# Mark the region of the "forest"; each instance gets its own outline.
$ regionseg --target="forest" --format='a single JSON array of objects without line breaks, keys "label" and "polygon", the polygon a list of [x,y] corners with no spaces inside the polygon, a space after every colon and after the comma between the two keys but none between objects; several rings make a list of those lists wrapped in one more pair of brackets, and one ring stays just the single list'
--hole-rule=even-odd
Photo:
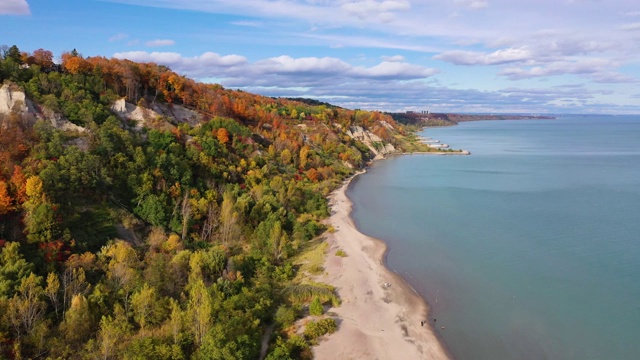
[{"label": "forest", "polygon": [[[0,116],[0,357],[12,359],[312,359],[312,347],[322,335],[336,331],[337,323],[324,309],[340,303],[333,287],[312,280],[322,267],[305,268],[299,259],[327,229],[322,220],[330,214],[326,196],[349,176],[372,160],[377,144],[367,144],[348,135],[352,126],[362,127],[382,141],[400,149],[408,133],[389,116],[379,112],[346,109],[315,101],[266,97],[191,80],[162,65],[101,57],[84,57],[75,50],[61,54],[57,64],[50,50],[22,51],[15,46],[0,47],[0,83],[13,91],[23,91],[29,101]],[[200,116],[197,122],[164,115],[141,120],[125,119],[113,111],[113,104],[120,99],[138,109],[185,109]],[[76,125],[75,131],[55,126],[54,116]]]}]

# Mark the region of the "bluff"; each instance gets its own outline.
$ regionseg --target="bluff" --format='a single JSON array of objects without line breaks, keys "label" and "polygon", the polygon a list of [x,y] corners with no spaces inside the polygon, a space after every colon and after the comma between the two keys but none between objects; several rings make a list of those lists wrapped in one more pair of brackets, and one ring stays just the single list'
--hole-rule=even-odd
[{"label": "bluff", "polygon": [[54,66],[50,52],[39,49],[36,56],[16,50],[0,56],[0,200],[0,358],[229,358],[306,359],[313,357],[310,347],[337,324],[330,314],[321,315],[322,319],[308,317],[309,305],[340,304],[333,287],[312,281],[323,268],[304,254],[319,248],[329,210],[326,197],[347,177],[375,157],[400,150],[408,143],[405,128],[381,112],[344,109],[313,101],[272,98],[194,81],[157,64],[99,57],[84,58],[76,52],[62,54],[62,63]]}]

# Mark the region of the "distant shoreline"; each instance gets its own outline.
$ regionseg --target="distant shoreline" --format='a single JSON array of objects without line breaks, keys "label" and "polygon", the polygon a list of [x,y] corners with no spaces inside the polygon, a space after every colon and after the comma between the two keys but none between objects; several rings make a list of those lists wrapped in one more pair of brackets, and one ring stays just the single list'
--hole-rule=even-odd
[{"label": "distant shoreline", "polygon": [[448,113],[409,112],[405,113],[388,113],[395,121],[405,125],[412,125],[422,127],[434,127],[455,126],[461,122],[480,121],[524,120],[553,120],[557,117],[549,115],[531,115],[509,114],[466,114]]},{"label": "distant shoreline", "polygon": [[[331,215],[328,222],[336,231],[332,233],[327,231],[327,241],[329,247],[325,256],[325,273],[320,280],[334,286],[342,301],[341,306],[328,310],[337,316],[339,327],[337,332],[324,340],[314,348],[315,359],[399,359],[398,355],[402,354],[401,358],[412,359],[450,359],[451,357],[444,345],[438,338],[429,320],[429,307],[425,299],[421,296],[398,274],[390,270],[385,263],[387,245],[381,240],[363,234],[356,228],[351,216],[352,202],[345,194],[353,179],[367,171],[360,171],[345,181],[341,187],[330,195]],[[335,256],[338,248],[346,253],[346,257]]]}]

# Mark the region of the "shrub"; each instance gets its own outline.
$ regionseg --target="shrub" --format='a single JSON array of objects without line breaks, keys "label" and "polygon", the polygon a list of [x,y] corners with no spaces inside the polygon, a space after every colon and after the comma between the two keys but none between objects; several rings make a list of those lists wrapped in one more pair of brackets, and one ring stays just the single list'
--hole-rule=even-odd
[{"label": "shrub", "polygon": [[321,316],[324,312],[324,308],[322,303],[319,297],[316,296],[312,301],[309,306],[309,313],[314,316]]},{"label": "shrub", "polygon": [[318,338],[323,335],[333,333],[337,330],[337,324],[333,318],[326,318],[316,322],[314,321],[307,323],[304,333],[305,337],[310,340],[314,340]]},{"label": "shrub", "polygon": [[335,254],[337,256],[342,257],[346,257],[348,256],[342,249],[338,249]]},{"label": "shrub", "polygon": [[277,310],[275,316],[275,321],[283,328],[290,326],[295,322],[297,314],[296,310],[293,308],[285,305],[281,305]]}]

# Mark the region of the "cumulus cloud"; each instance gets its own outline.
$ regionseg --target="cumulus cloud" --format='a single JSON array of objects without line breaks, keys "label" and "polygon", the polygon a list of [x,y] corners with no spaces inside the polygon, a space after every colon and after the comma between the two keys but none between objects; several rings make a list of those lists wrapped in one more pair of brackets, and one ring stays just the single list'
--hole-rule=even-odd
[{"label": "cumulus cloud", "polygon": [[543,65],[527,67],[508,67],[503,69],[499,74],[507,77],[512,80],[517,80],[540,77],[557,76],[569,74],[589,77],[593,81],[601,83],[629,83],[638,82],[638,79],[618,73],[611,70],[618,68],[620,65],[613,61],[607,59],[589,58],[590,59],[567,60],[558,61]]},{"label": "cumulus cloud", "polygon": [[0,4],[0,14],[9,15],[30,15],[30,8],[26,0],[3,0]]},{"label": "cumulus cloud", "polygon": [[[456,96],[469,112],[482,107],[481,101],[493,102],[507,109],[519,109],[521,105],[555,107],[554,102],[540,97],[538,102],[531,102],[537,94],[518,95],[512,92],[454,92],[443,88],[423,87],[429,79],[437,79],[450,84],[444,76],[434,77],[433,60],[441,60],[456,66],[473,66],[464,70],[484,76],[499,75],[508,80],[541,79],[555,76],[553,84],[562,80],[561,76],[568,75],[588,88],[593,83],[601,83],[596,88],[603,88],[608,83],[635,82],[636,78],[624,74],[620,69],[626,68],[628,75],[640,60],[638,38],[640,10],[633,1],[605,2],[599,1],[513,0],[463,0],[441,1],[405,0],[169,0],[105,0],[121,3],[241,16],[236,26],[262,26],[266,39],[271,33],[281,46],[283,38],[291,45],[344,48],[343,54],[354,48],[370,57],[369,49],[385,49],[382,53],[397,53],[403,55],[382,57],[378,63],[366,66],[344,59],[303,56],[299,57],[281,56],[250,62],[241,57],[243,61],[229,66],[208,65],[199,57],[172,57],[164,53],[146,53],[145,57],[166,58],[170,67],[192,77],[206,78],[246,89],[261,89],[260,93],[292,93],[343,99],[341,104],[364,108],[364,104],[378,104],[390,108],[396,103],[400,109],[416,102],[422,108],[429,100],[445,109]],[[550,92],[549,98],[562,95],[570,103],[583,103],[592,99]],[[418,64],[410,64],[403,56],[414,58],[416,51],[432,57]],[[457,87],[480,85],[460,82]],[[497,11],[475,11],[488,7]],[[518,98],[513,103],[500,101]]]},{"label": "cumulus cloud", "polygon": [[246,63],[246,58],[238,55],[230,55],[222,56],[216,53],[210,52],[206,52],[199,56],[189,57],[183,57],[181,54],[173,52],[156,52],[132,51],[130,52],[123,52],[115,53],[112,57],[123,59],[127,59],[138,62],[151,62],[167,66],[180,73],[195,77],[203,77],[212,76],[218,73],[223,72],[225,68],[231,68]]},{"label": "cumulus cloud", "polygon": [[316,74],[339,73],[347,71],[351,66],[347,63],[339,59],[327,57],[321,58],[314,57],[298,58],[293,58],[289,56],[281,56],[259,61],[254,64],[254,69],[263,74],[274,73],[301,73]]},{"label": "cumulus cloud", "polygon": [[372,78],[412,79],[421,78],[426,78],[435,74],[439,71],[439,70],[427,68],[417,65],[410,64],[402,62],[393,62],[385,61],[370,68],[358,67],[354,68],[348,73],[357,77]]},{"label": "cumulus cloud", "polygon": [[308,57],[296,58],[286,55],[264,59],[251,63],[243,56],[235,55],[222,56],[216,53],[209,52],[193,57],[183,57],[180,53],[170,52],[155,52],[134,51],[116,53],[113,57],[142,62],[153,62],[169,66],[176,71],[192,76],[207,78],[233,79],[237,82],[241,80],[243,85],[267,80],[274,81],[290,81],[294,83],[317,83],[338,78],[366,78],[373,79],[384,78],[407,79],[417,79],[426,78],[436,73],[438,70],[398,61],[384,61],[374,66],[369,67],[355,66],[340,59],[329,57]]},{"label": "cumulus cloud", "polygon": [[174,40],[166,39],[155,39],[157,40],[153,40],[145,42],[145,46],[150,47],[155,47],[170,46],[175,45],[175,41]]},{"label": "cumulus cloud", "polygon": [[[286,55],[249,62],[246,58],[236,55],[222,55],[210,52],[198,56],[186,57],[174,52],[152,52],[137,51],[114,54],[114,57],[143,62],[153,62],[165,65],[180,73],[205,81],[217,82],[228,88],[238,88],[267,96],[300,97],[309,97],[330,102],[344,107],[393,111],[413,110],[487,112],[584,112],[584,105],[602,112],[627,113],[640,110],[640,106],[613,107],[597,102],[596,97],[606,92],[590,90],[581,84],[570,86],[541,89],[509,88],[492,91],[483,91],[471,89],[455,89],[434,85],[429,80],[438,70],[406,62],[398,57],[393,61],[384,60],[373,66],[357,66],[340,59],[329,57],[305,57],[297,58]],[[534,67],[508,67],[503,70],[503,75],[515,79],[521,79],[539,76],[551,76],[569,73],[586,76],[602,83],[628,81],[624,76],[611,71],[618,64],[604,59],[596,61],[585,60]]]},{"label": "cumulus cloud", "polygon": [[435,56],[434,59],[441,60],[458,65],[496,65],[526,60],[531,58],[531,52],[525,48],[510,48],[506,49],[501,49],[489,54],[480,52],[466,51],[457,50],[447,51]]}]

